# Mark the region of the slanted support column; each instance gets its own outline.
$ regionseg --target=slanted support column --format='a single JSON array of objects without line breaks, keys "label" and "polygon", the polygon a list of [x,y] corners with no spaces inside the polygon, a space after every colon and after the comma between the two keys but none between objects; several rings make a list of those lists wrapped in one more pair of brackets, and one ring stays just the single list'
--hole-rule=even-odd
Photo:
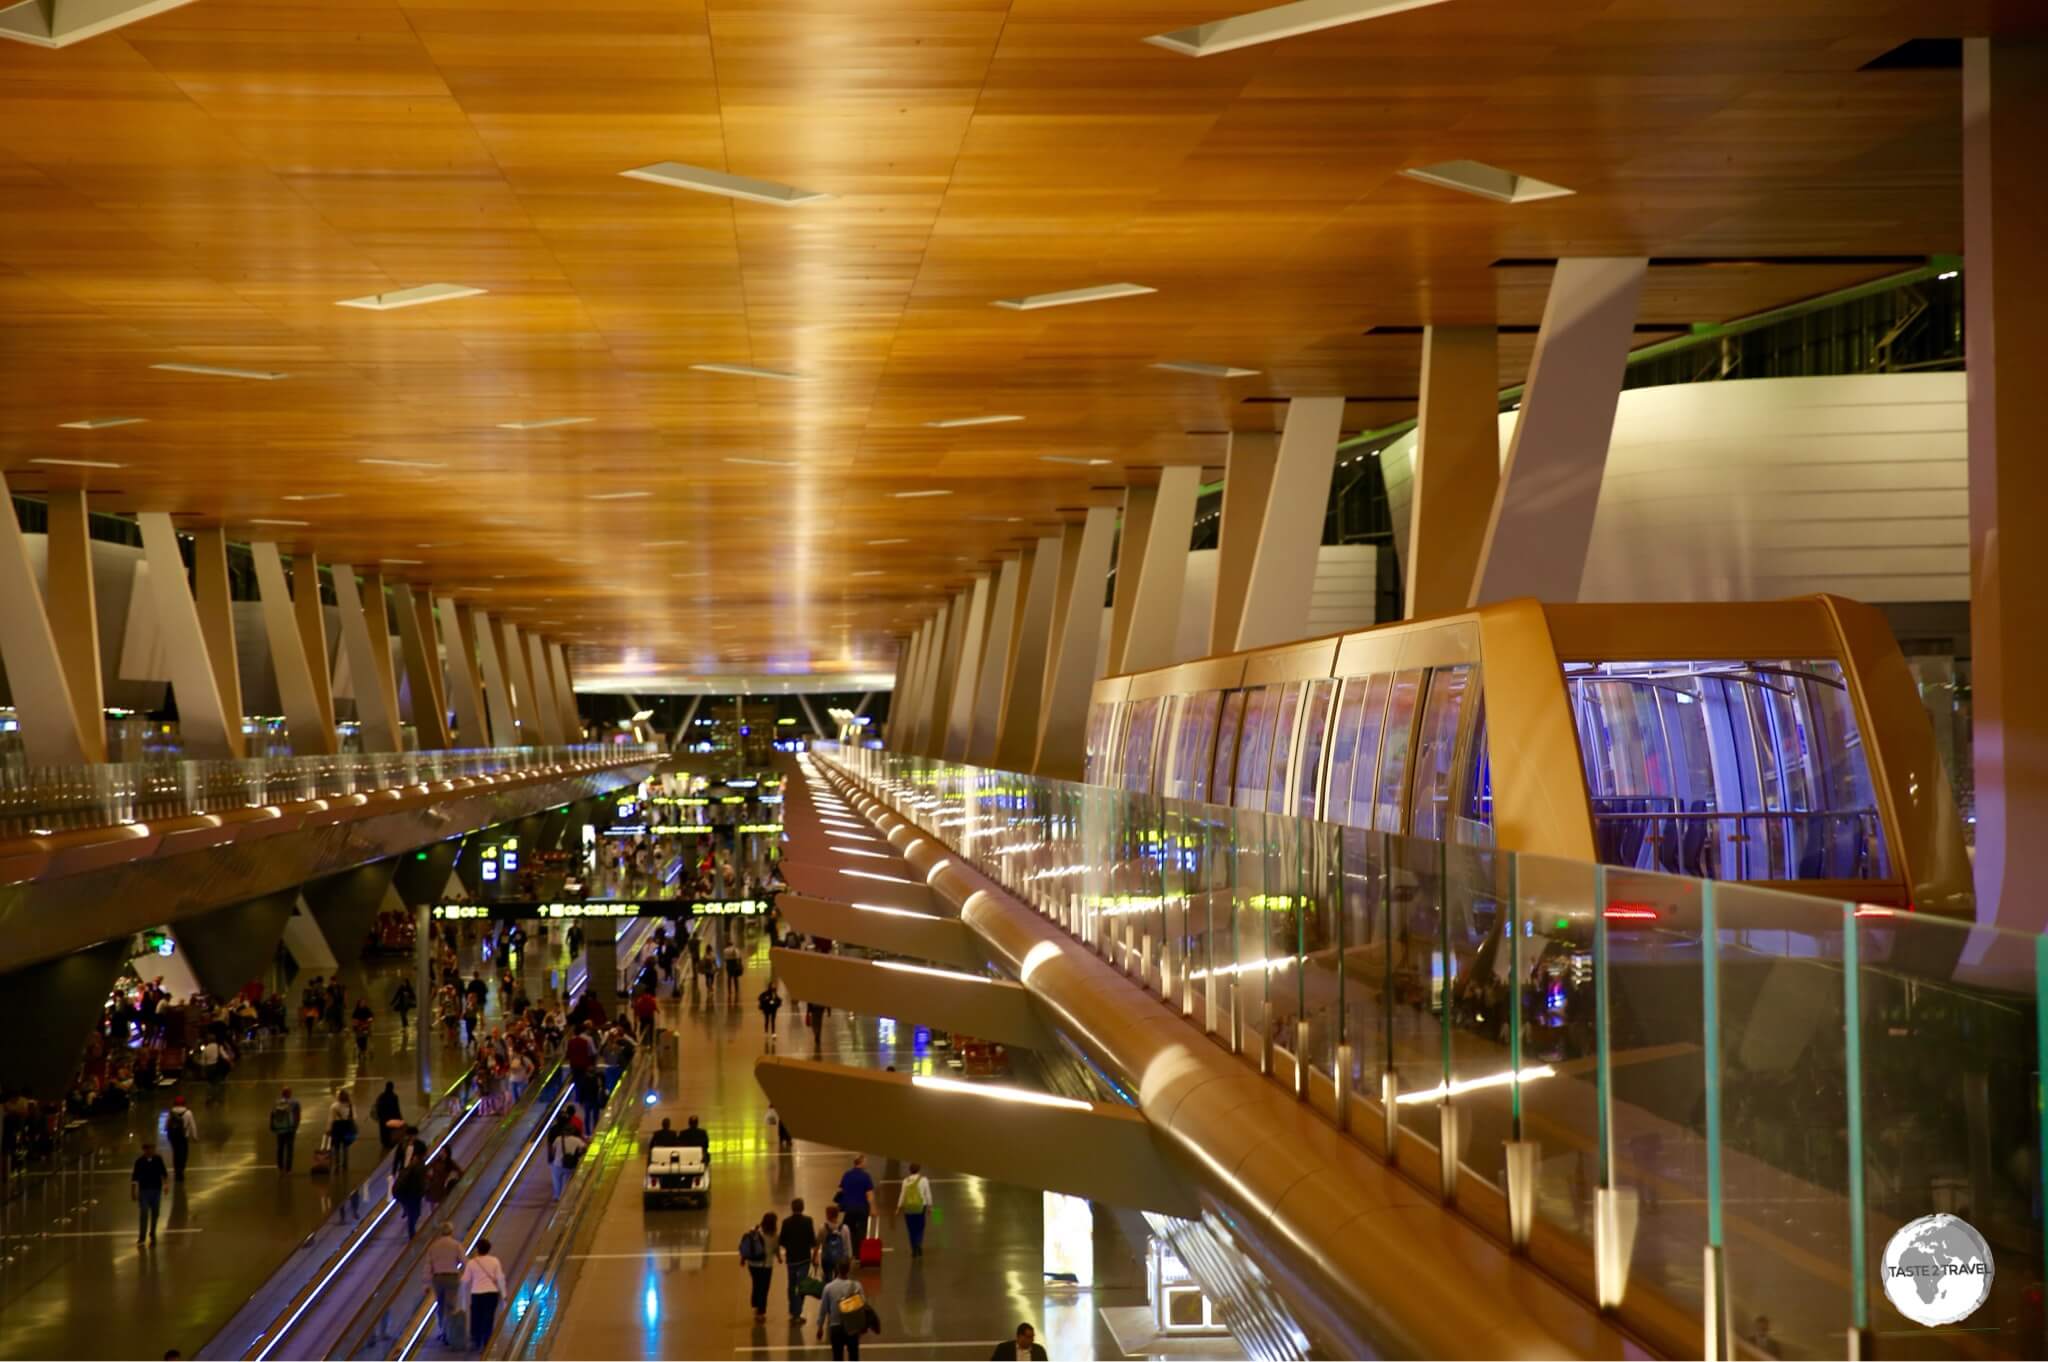
[{"label": "slanted support column", "polygon": [[[341,625],[342,644],[347,653],[362,744],[365,752],[395,752],[401,750],[401,737],[395,705],[381,679],[374,652],[378,639],[388,638],[381,617],[373,636],[353,568],[346,563],[333,564],[331,574]],[[380,613],[385,609],[381,586],[368,605]]]},{"label": "slanted support column", "polygon": [[535,702],[533,707],[542,738],[546,745],[557,747],[564,745],[563,729],[560,709],[554,693],[554,685],[546,649],[546,641],[538,635],[528,635],[525,640],[529,674],[533,687]]},{"label": "slanted support column", "polygon": [[458,731],[455,740],[461,748],[484,748],[492,745],[485,714],[484,694],[479,680],[476,624],[469,607],[457,605],[452,597],[441,597],[440,604],[443,619],[447,622],[446,655],[449,685]]},{"label": "slanted support column", "polygon": [[922,686],[923,670],[932,621],[927,620],[910,636],[904,668],[904,684],[892,701],[888,740],[891,750],[908,753],[914,749],[917,707]]},{"label": "slanted support column", "polygon": [[332,754],[338,751],[339,743],[332,690],[332,662],[328,643],[325,608],[320,587],[318,556],[308,551],[293,554],[291,570],[292,604],[305,661],[310,673],[317,712],[323,721],[321,747],[298,747],[294,736],[295,752]]},{"label": "slanted support column", "polygon": [[83,759],[94,763],[106,761],[106,725],[102,688],[95,584],[85,493],[76,489],[46,493],[48,520],[46,591],[49,625],[74,711]]},{"label": "slanted support column", "polygon": [[225,530],[215,527],[193,532],[195,601],[208,656],[223,708],[236,735],[241,735],[242,700],[234,628],[231,590],[226,559]]},{"label": "slanted support column", "polygon": [[1035,759],[1038,728],[1042,711],[1048,648],[1062,554],[1061,536],[1046,536],[1028,549],[1020,562],[1021,593],[1015,629],[1016,636],[999,723],[993,763],[999,770],[1026,771]]},{"label": "slanted support column", "polygon": [[1520,417],[1509,448],[1467,603],[1476,606],[1524,596],[1557,603],[1577,601],[1647,263],[1646,258],[1566,258],[1557,264],[1527,378]]},{"label": "slanted support column", "polygon": [[1281,436],[1244,596],[1235,649],[1242,650],[1297,640],[1306,635],[1314,579],[1328,503],[1343,410],[1342,397],[1292,399]]},{"label": "slanted support column", "polygon": [[555,684],[557,705],[561,711],[565,742],[573,744],[581,741],[583,725],[574,695],[573,682],[568,666],[566,651],[561,643],[550,640],[547,644],[550,668]]},{"label": "slanted support column", "polygon": [[987,619],[991,597],[989,573],[978,575],[966,595],[967,604],[953,686],[946,707],[947,720],[942,755],[951,760],[964,760],[973,718],[973,708],[982,659]]},{"label": "slanted support column", "polygon": [[1235,649],[1244,613],[1245,598],[1277,462],[1279,435],[1269,432],[1233,432],[1229,438],[1220,511],[1217,576],[1208,653],[1226,653]]},{"label": "slanted support column", "polygon": [[395,730],[401,734],[399,748],[403,748],[401,712],[398,695],[397,679],[392,656],[390,628],[390,610],[383,573],[379,570],[364,573],[362,581],[362,595],[365,623],[371,643],[371,656],[377,667],[376,676]]},{"label": "slanted support column", "polygon": [[398,857],[368,862],[343,872],[307,882],[301,888],[307,907],[342,966],[360,961],[365,942],[388,898],[395,906],[403,903],[392,892],[393,876],[400,863]]},{"label": "slanted support column", "polygon": [[1419,414],[1407,539],[1408,559],[1402,566],[1407,618],[1456,612],[1466,607],[1499,483],[1497,330],[1490,326],[1431,326],[1424,329]]},{"label": "slanted support column", "polygon": [[449,747],[445,708],[440,685],[438,643],[434,636],[431,610],[420,608],[430,602],[425,593],[416,599],[408,583],[392,584],[393,600],[399,624],[401,649],[404,660],[413,721],[419,748],[439,750]]},{"label": "slanted support column", "polygon": [[[281,556],[275,543],[256,542],[251,547],[267,641],[294,755],[332,755],[336,749],[334,721],[325,686],[317,688],[298,626]],[[300,580],[318,606],[317,576],[302,571]],[[325,681],[326,665],[323,636],[319,676]]]},{"label": "slanted support column", "polygon": [[479,662],[481,678],[488,709],[491,741],[485,745],[507,747],[520,745],[520,738],[508,692],[507,680],[500,661],[496,625],[484,611],[467,611],[465,618],[473,622],[473,645]]},{"label": "slanted support column", "polygon": [[298,889],[288,889],[178,921],[172,932],[206,991],[216,998],[230,998],[252,980],[266,980],[277,947],[299,899]]},{"label": "slanted support column", "polygon": [[531,679],[528,674],[523,644],[515,624],[508,620],[499,620],[497,624],[500,666],[508,685],[510,707],[518,726],[518,746],[540,745],[544,741],[538,718],[538,709]]},{"label": "slanted support column", "polygon": [[923,751],[929,756],[940,757],[944,753],[953,697],[959,672],[971,598],[971,588],[963,588],[953,599],[948,611],[946,634],[935,687],[930,699],[930,726]]},{"label": "slanted support column", "polygon": [[1200,467],[1180,466],[1165,468],[1156,487],[1127,489],[1123,533],[1119,549],[1108,672],[1114,674],[1152,669],[1174,663],[1181,602],[1200,480]]},{"label": "slanted support column", "polygon": [[2040,683],[2048,653],[2048,540],[2036,523],[2048,499],[2048,443],[2037,386],[2048,361],[2048,179],[2042,175],[2041,148],[2048,143],[2048,38],[1964,39],[1964,173],[1969,512],[1976,820],[1976,920],[2035,934],[2048,927],[2048,837],[2048,690]]},{"label": "slanted support column", "polygon": [[138,515],[154,603],[157,610],[178,711],[181,742],[186,759],[240,758],[244,752],[240,712],[228,713],[221,693],[171,518],[166,512],[143,512]]},{"label": "slanted support column", "polygon": [[925,662],[918,703],[916,739],[912,751],[929,756],[934,735],[934,713],[937,696],[941,690],[947,640],[953,613],[951,605],[943,605],[931,623],[930,644]]},{"label": "slanted support column", "polygon": [[1085,730],[1090,693],[1094,680],[1116,511],[1109,507],[1090,507],[1074,541],[1071,578],[1056,626],[1033,772],[1071,781],[1081,779],[1085,760]]},{"label": "slanted support column", "polygon": [[998,571],[988,616],[964,760],[974,765],[987,766],[993,765],[1006,685],[1009,680],[1014,653],[1022,563],[1018,556],[1004,560]]},{"label": "slanted support column", "polygon": [[86,1041],[98,1024],[112,986],[126,960],[131,937],[125,936],[0,976],[0,1032],[9,1038],[0,1048],[0,1087],[50,1101],[61,1098],[74,1080]]}]

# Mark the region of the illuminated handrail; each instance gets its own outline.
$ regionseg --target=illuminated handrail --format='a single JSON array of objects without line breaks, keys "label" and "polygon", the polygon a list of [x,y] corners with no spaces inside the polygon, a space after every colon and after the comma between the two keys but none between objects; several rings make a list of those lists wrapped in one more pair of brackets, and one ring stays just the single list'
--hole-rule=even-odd
[{"label": "illuminated handrail", "polygon": [[[2030,1076],[2048,1071],[2048,938],[1752,885],[1451,844],[858,748],[817,753],[1177,1012],[1422,1183],[1673,1355],[1866,1355],[1872,1331],[1911,1333],[1916,1354],[2040,1356],[2039,1322],[2016,1296],[1989,1300],[1961,1333],[1930,1333],[1891,1304],[1881,1267],[1890,1236],[1926,1213],[1960,1211],[1995,1250],[1999,1277],[2017,1292],[2044,1276],[2044,1152]],[[1717,813],[1716,818],[1844,818],[1839,814]],[[1713,1332],[1732,1318],[1737,1340]]]}]

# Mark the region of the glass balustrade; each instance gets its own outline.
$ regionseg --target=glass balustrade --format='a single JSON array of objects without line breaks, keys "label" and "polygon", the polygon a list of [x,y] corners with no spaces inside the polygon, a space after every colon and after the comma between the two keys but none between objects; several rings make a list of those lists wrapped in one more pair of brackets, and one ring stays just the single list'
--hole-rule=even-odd
[{"label": "glass balustrade", "polygon": [[0,837],[55,833],[71,829],[132,823],[317,799],[331,799],[466,777],[529,774],[649,760],[660,753],[654,745],[592,744],[579,746],[437,750],[235,760],[157,761],[56,767],[0,766]]},{"label": "glass balustrade", "polygon": [[[1259,1071],[1287,1086],[1505,1240],[1511,1204],[1529,1206],[1528,1255],[1584,1295],[1611,1300],[1650,1334],[1677,1318],[1701,1330],[1717,1291],[1733,1331],[1723,1356],[1843,1356],[1850,1340],[1898,1356],[2044,1357],[2042,1119],[2048,941],[1931,916],[1608,864],[1578,863],[853,748],[820,752]],[[1990,1246],[1996,1264],[1987,1301],[1958,1325],[1926,1328],[1896,1308],[1885,1293],[1887,1244],[1906,1223],[1936,1212],[1966,1219]]]}]

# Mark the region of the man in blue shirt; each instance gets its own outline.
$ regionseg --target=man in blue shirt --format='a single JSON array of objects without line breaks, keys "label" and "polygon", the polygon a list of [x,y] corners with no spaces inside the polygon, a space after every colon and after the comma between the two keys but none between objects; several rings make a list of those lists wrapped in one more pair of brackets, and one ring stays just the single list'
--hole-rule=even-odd
[{"label": "man in blue shirt", "polygon": [[153,1142],[144,1141],[132,1172],[131,1196],[138,1204],[138,1246],[146,1240],[155,1243],[163,1188],[170,1175],[164,1161],[156,1152]]},{"label": "man in blue shirt", "polygon": [[841,1178],[835,1200],[845,1214],[853,1243],[853,1250],[857,1255],[866,1236],[872,1195],[875,1185],[872,1177],[865,1168],[865,1154],[856,1154],[852,1165]]}]

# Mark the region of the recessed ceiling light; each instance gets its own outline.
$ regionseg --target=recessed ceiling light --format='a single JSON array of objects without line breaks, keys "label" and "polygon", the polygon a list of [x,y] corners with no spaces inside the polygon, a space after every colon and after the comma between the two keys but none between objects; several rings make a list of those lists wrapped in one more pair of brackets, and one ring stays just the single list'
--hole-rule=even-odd
[{"label": "recessed ceiling light", "polygon": [[862,570],[848,573],[848,577],[872,577],[884,575],[884,570]]},{"label": "recessed ceiling light", "polygon": [[486,294],[487,289],[447,283],[434,283],[338,301],[337,306],[374,311],[387,311]]},{"label": "recessed ceiling light", "polygon": [[418,470],[438,470],[447,468],[447,463],[440,462],[367,457],[357,459],[358,464]]},{"label": "recessed ceiling light", "polygon": [[996,300],[994,306],[1012,310],[1034,310],[1042,308],[1084,303],[1154,293],[1157,289],[1133,283],[1116,283],[1026,296],[1020,298]]},{"label": "recessed ceiling light", "polygon": [[883,546],[907,544],[911,541],[906,538],[886,538],[866,541],[868,546]]},{"label": "recessed ceiling light", "polygon": [[338,492],[298,494],[286,494],[281,499],[288,502],[300,503],[321,501],[342,498],[345,494]]},{"label": "recessed ceiling light", "polygon": [[265,371],[210,365],[175,362],[151,364],[153,370],[210,376],[229,377],[265,381],[274,381],[289,377],[287,373],[279,371]]},{"label": "recessed ceiling light", "polygon": [[499,423],[498,428],[509,430],[533,430],[555,428],[592,422],[596,418],[588,417],[558,417],[554,418],[515,421]]},{"label": "recessed ceiling light", "polygon": [[921,490],[897,492],[890,495],[897,499],[912,499],[948,496],[952,494],[951,489],[927,489]]},{"label": "recessed ceiling light", "polygon": [[1000,414],[926,421],[926,427],[943,429],[982,426],[1016,422],[1020,422],[1025,419],[1022,415]]},{"label": "recessed ceiling light", "polygon": [[416,560],[400,558],[385,558],[380,560],[382,565],[391,566],[414,566],[423,565],[422,560]]},{"label": "recessed ceiling light", "polygon": [[43,465],[103,469],[120,469],[126,467],[123,463],[102,461],[46,457],[32,458],[29,463]]},{"label": "recessed ceiling light", "polygon": [[650,491],[642,490],[630,490],[591,494],[588,499],[596,501],[611,501],[649,498],[654,494]]},{"label": "recessed ceiling light", "polygon": [[653,549],[671,548],[687,546],[690,541],[678,539],[677,540],[651,541],[644,543],[641,547]]},{"label": "recessed ceiling light", "polygon": [[622,172],[622,176],[659,184],[776,206],[795,206],[830,199],[832,195],[674,162],[664,162]]},{"label": "recessed ceiling light", "polygon": [[1040,461],[1062,464],[1091,467],[1108,465],[1113,461],[1105,458],[1083,458],[1063,456],[1040,456]]},{"label": "recessed ceiling light", "polygon": [[308,527],[311,522],[293,519],[261,518],[253,518],[248,523],[255,525],[294,527]]},{"label": "recessed ceiling light", "polygon": [[726,375],[777,381],[798,381],[802,377],[798,373],[774,370],[744,365],[717,363],[697,363],[690,366],[693,370]]},{"label": "recessed ceiling light", "polygon": [[423,550],[432,549],[437,546],[431,543],[417,543],[414,548]]},{"label": "recessed ceiling light", "polygon": [[1231,366],[1191,361],[1166,361],[1154,363],[1151,367],[1162,370],[1187,373],[1212,378],[1236,378],[1256,375],[1261,371]]},{"label": "recessed ceiling light", "polygon": [[974,515],[965,518],[970,521],[985,523],[1021,523],[1023,518],[1012,516],[1008,517],[987,515]]},{"label": "recessed ceiling light", "polygon": [[104,418],[89,418],[63,423],[59,428],[87,430],[99,430],[146,423],[147,418],[122,417],[106,417]]},{"label": "recessed ceiling light", "polygon": [[690,572],[684,572],[672,573],[672,578],[679,579],[697,578],[710,575],[709,571],[694,571]]},{"label": "recessed ceiling light", "polygon": [[785,467],[799,467],[798,461],[754,458],[753,457],[725,457],[724,462],[731,464],[758,466]]},{"label": "recessed ceiling light", "polygon": [[1150,37],[1145,42],[1190,56],[1205,56],[1269,42],[1436,4],[1443,0],[1302,0]]},{"label": "recessed ceiling light", "polygon": [[1401,170],[1402,176],[1504,203],[1523,203],[1572,195],[1576,191],[1474,161],[1460,160]]}]

